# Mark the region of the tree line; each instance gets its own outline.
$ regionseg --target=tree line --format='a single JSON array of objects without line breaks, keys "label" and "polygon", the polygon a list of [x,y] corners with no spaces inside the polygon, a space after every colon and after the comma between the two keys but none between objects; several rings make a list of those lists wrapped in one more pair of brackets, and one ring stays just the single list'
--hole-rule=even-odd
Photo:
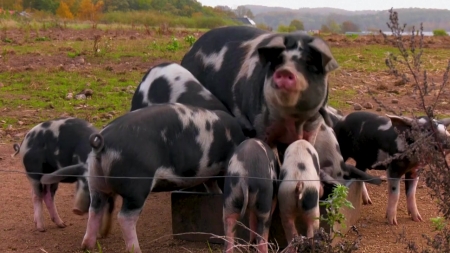
[{"label": "tree line", "polygon": [[[365,13],[356,12],[351,14],[341,14],[337,9],[335,12],[331,11],[321,13],[320,10],[310,9],[312,10],[298,10],[280,11],[274,8],[275,11],[258,12],[254,17],[254,22],[264,24],[276,30],[280,25],[284,26],[288,26],[293,19],[301,20],[306,30],[327,30],[331,31],[346,30],[350,28],[354,30],[353,24],[356,24],[360,30],[367,30],[365,31],[384,29],[388,29],[384,20],[389,16],[388,11],[376,11]],[[430,31],[438,28],[450,30],[450,10],[409,8],[411,9],[400,9],[396,10],[402,18],[401,23],[408,23],[407,30],[411,30],[412,25],[418,26],[422,21],[426,31]],[[255,7],[249,6],[248,9],[255,8],[255,12],[260,11]],[[265,8],[269,9],[270,7]]]},{"label": "tree line", "polygon": [[120,11],[124,12],[133,11],[155,11],[161,13],[169,13],[176,16],[189,17],[209,16],[229,18],[236,17],[237,10],[225,9],[227,8],[204,6],[196,0],[2,0],[0,8],[7,10],[14,10],[18,11],[27,10],[35,10],[49,12],[68,19],[78,18],[81,19],[94,19],[98,13]]}]

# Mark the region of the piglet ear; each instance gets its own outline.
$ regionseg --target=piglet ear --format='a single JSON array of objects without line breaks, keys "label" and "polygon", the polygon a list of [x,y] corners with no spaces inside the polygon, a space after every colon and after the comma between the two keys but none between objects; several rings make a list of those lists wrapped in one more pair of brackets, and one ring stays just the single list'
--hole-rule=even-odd
[{"label": "piglet ear", "polygon": [[442,124],[446,127],[448,127],[450,124],[450,118],[443,118],[445,119],[438,120],[436,121],[440,124]]},{"label": "piglet ear", "polygon": [[41,177],[40,182],[43,184],[51,184],[58,183],[68,177],[75,176],[82,176],[85,172],[87,170],[83,164],[75,164],[77,165],[73,165],[62,168],[52,173],[46,174]]},{"label": "piglet ear", "polygon": [[391,121],[394,127],[411,127],[413,122],[413,119],[409,118],[410,117],[398,116],[389,114],[385,114]]},{"label": "piglet ear", "polygon": [[325,72],[327,73],[332,71],[338,68],[339,66],[337,62],[333,56],[329,47],[322,39],[318,37],[314,37],[314,38],[308,45],[316,51],[320,53],[321,54],[322,62],[322,66]]},{"label": "piglet ear", "polygon": [[273,61],[277,59],[280,55],[286,48],[284,44],[284,40],[282,36],[279,36],[275,37],[270,41],[267,44],[261,45],[257,49],[261,64],[264,66],[268,63]]}]

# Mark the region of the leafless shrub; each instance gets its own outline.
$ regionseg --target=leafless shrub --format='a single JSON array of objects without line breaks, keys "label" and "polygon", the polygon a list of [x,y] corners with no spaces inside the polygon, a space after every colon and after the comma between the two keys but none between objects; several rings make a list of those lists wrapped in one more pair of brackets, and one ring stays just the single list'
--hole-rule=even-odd
[{"label": "leafless shrub", "polygon": [[[401,25],[399,23],[398,13],[391,8],[389,12],[389,21],[387,24],[393,35],[387,35],[380,31],[386,41],[395,46],[399,52],[398,56],[390,52],[385,62],[391,75],[398,79],[399,77],[405,83],[411,83],[414,94],[418,95],[418,100],[419,106],[425,115],[431,119],[435,118],[434,114],[436,106],[441,99],[443,93],[448,82],[448,76],[450,69],[450,60],[449,60],[442,78],[442,82],[437,83],[427,75],[427,70],[423,68],[421,57],[423,53],[423,42],[424,38],[422,22],[418,30],[413,25],[408,37],[404,39],[404,31],[407,24]],[[406,158],[427,165],[425,169],[421,171],[421,176],[425,177],[426,184],[430,189],[430,194],[432,199],[436,200],[439,210],[445,220],[450,219],[450,168],[446,156],[442,140],[438,137],[436,126],[430,121],[429,127],[419,126],[414,123],[411,129],[402,134],[404,140],[415,140],[408,146],[406,151],[391,157],[376,165],[386,165],[395,160]],[[433,237],[426,235],[422,235],[426,240],[428,246],[423,249],[419,249],[414,241],[407,240],[404,232],[398,235],[398,242],[406,244],[409,252],[419,252],[423,253],[434,252],[450,252],[450,230],[443,225]],[[392,110],[390,110],[380,102],[369,92],[374,100],[381,106],[390,112],[399,115]]]},{"label": "leafless shrub", "polygon": [[288,247],[280,253],[284,253],[292,247],[296,248],[297,252],[308,253],[349,253],[358,250],[362,237],[356,227],[352,226],[350,231],[356,234],[356,240],[342,240],[338,242],[333,245],[334,239],[324,228],[320,227],[318,231],[315,234],[313,238],[309,239],[304,236],[299,236],[295,237]]}]

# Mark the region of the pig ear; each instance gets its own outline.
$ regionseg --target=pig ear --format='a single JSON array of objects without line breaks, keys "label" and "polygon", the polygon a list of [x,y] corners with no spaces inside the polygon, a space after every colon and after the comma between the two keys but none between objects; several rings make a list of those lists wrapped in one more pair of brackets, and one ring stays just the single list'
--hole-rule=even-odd
[{"label": "pig ear", "polygon": [[318,37],[314,37],[314,38],[308,45],[315,50],[321,54],[322,62],[322,66],[325,72],[327,73],[332,71],[338,68],[339,66],[337,62],[334,58],[329,47],[322,39]]},{"label": "pig ear", "polygon": [[336,179],[332,177],[327,173],[323,170],[321,168],[319,178],[320,176],[321,181],[327,184],[334,185],[343,184],[345,180],[341,179],[343,180]]},{"label": "pig ear", "polygon": [[446,127],[448,127],[450,124],[450,118],[443,118],[445,119],[438,120],[436,121],[440,124],[442,124]]},{"label": "pig ear", "polygon": [[409,118],[410,117],[398,116],[389,114],[385,114],[391,121],[393,125],[393,126],[398,127],[411,127],[412,125],[413,119]]},{"label": "pig ear", "polygon": [[276,36],[278,37],[274,37],[271,41],[264,45],[259,46],[257,50],[261,64],[264,66],[268,63],[271,62],[275,61],[286,48],[284,44],[284,38],[280,36]]},{"label": "pig ear", "polygon": [[78,164],[76,165],[68,166],[60,169],[52,173],[43,175],[39,181],[43,184],[51,184],[58,183],[63,180],[70,176],[82,176],[86,170],[85,166],[82,164]]}]

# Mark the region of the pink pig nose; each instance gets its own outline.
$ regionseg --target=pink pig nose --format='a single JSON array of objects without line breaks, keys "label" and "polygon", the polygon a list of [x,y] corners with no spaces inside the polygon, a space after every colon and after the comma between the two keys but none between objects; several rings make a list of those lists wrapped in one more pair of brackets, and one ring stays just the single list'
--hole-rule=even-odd
[{"label": "pink pig nose", "polygon": [[287,70],[277,70],[274,74],[273,79],[277,88],[286,89],[290,89],[295,86],[296,78],[294,74],[291,71]]}]

